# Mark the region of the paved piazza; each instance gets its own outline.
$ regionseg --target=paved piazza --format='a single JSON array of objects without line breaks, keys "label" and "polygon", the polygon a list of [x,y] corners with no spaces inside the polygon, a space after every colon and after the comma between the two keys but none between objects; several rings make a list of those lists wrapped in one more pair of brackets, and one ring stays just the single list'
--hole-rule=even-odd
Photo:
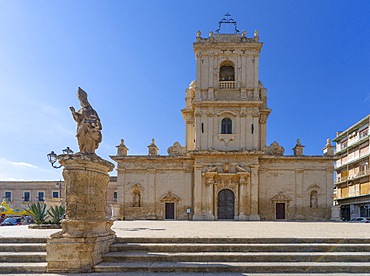
[{"label": "paved piazza", "polygon": [[[112,228],[116,233],[118,237],[208,237],[212,238],[216,237],[245,238],[312,238],[370,238],[370,224],[362,223],[336,222],[249,222],[227,221],[148,221],[143,221],[116,221]],[[44,230],[28,229],[28,226],[11,226],[7,227],[0,227],[0,237],[45,237],[60,230]]]}]

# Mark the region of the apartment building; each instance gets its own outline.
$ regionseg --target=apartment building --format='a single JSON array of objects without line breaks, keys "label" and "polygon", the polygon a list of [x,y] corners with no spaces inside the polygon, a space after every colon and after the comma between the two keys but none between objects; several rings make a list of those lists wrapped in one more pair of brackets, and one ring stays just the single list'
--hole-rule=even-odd
[{"label": "apartment building", "polygon": [[[7,202],[10,208],[16,208],[27,209],[30,204],[38,202],[45,203],[48,207],[61,205],[65,206],[65,188],[64,181],[0,181],[0,194]],[[112,207],[117,201],[117,176],[111,176],[107,189],[107,209],[106,211],[107,217],[111,217],[112,213]]]},{"label": "apartment building", "polygon": [[335,168],[336,174],[335,185],[334,202],[340,209],[340,215],[343,220],[349,220],[358,216],[370,217],[370,197],[369,166],[369,126],[370,114],[365,117],[344,131],[338,132],[336,138],[332,140],[336,143],[336,164]]}]

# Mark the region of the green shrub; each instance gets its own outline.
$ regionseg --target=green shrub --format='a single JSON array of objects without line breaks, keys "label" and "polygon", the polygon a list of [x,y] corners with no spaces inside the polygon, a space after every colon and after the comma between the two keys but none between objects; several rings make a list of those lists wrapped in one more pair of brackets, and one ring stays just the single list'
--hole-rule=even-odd
[{"label": "green shrub", "polygon": [[27,212],[31,215],[33,219],[36,224],[41,224],[45,223],[47,217],[46,206],[44,203],[37,202],[30,205],[28,205],[28,209]]},{"label": "green shrub", "polygon": [[51,218],[51,223],[56,224],[60,224],[60,221],[64,218],[65,212],[65,208],[61,206],[57,206],[53,207],[53,205],[47,212],[47,213]]}]

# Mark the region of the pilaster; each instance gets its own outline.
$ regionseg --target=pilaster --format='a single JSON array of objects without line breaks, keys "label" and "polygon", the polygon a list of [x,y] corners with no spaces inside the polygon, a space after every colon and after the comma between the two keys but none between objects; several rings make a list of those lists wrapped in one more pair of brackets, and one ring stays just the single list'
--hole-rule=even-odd
[{"label": "pilaster", "polygon": [[149,203],[150,205],[148,206],[149,208],[148,218],[151,219],[156,219],[156,203],[155,205],[156,199],[156,175],[156,169],[148,169],[148,183]]},{"label": "pilaster", "polygon": [[202,170],[203,166],[201,165],[194,165],[194,192],[193,196],[194,200],[194,211],[193,220],[203,220],[202,209]]},{"label": "pilaster", "polygon": [[250,166],[251,170],[251,204],[250,202],[251,209],[251,213],[249,219],[250,220],[260,220],[260,218],[258,208],[259,199],[258,190],[259,183],[258,174],[259,165],[252,165]]},{"label": "pilaster", "polygon": [[302,169],[299,169],[295,170],[295,190],[296,188],[295,197],[296,195],[295,202],[295,207],[296,205],[295,212],[295,219],[297,219],[299,220],[304,218],[303,213],[303,176],[304,170]]}]

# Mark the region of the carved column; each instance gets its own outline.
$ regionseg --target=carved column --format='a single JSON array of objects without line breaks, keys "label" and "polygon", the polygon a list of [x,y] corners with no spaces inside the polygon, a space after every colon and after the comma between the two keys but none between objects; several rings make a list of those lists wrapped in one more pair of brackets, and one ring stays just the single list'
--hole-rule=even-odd
[{"label": "carved column", "polygon": [[206,211],[206,220],[213,220],[215,219],[214,212],[214,207],[213,209],[214,203],[214,186],[215,182],[214,178],[216,177],[217,173],[218,172],[207,172],[206,174],[205,172],[206,182],[206,194],[207,200],[206,204],[207,208]]},{"label": "carved column", "polygon": [[261,114],[260,117],[259,121],[260,123],[260,147],[262,151],[265,151],[267,147],[266,146],[266,129],[267,115],[265,114]]},{"label": "carved column", "polygon": [[110,229],[114,221],[106,221],[107,186],[109,181],[109,176],[108,172],[112,171],[115,166],[111,163],[102,159],[94,154],[76,154],[74,155],[62,155],[58,156],[59,163],[64,166],[63,175],[65,183],[66,207],[66,219],[62,221],[62,231],[52,234],[48,241],[46,248],[47,252],[47,272],[91,272],[94,265],[102,261],[102,254],[108,252],[110,245],[115,241],[115,232]]},{"label": "carved column", "polygon": [[[197,87],[201,88],[202,87],[201,78],[201,61],[202,55],[199,53],[197,53],[196,56],[196,75]],[[197,95],[197,100],[198,98],[198,96],[201,96],[199,95]]]},{"label": "carved column", "polygon": [[201,149],[201,135],[202,137],[201,128],[201,120],[202,122],[201,118],[202,114],[201,111],[196,111],[195,114],[195,128],[196,126],[195,135],[195,149],[197,150]]},{"label": "carved column", "polygon": [[208,149],[214,148],[214,143],[213,139],[214,135],[213,123],[214,119],[214,113],[212,109],[210,109],[207,114],[208,115],[208,119],[207,126],[203,127],[206,129],[204,130],[207,134],[207,143]]},{"label": "carved column", "polygon": [[258,208],[259,201],[258,188],[259,184],[258,175],[258,171],[259,165],[251,165],[251,198],[250,196],[251,201],[250,203],[251,209],[251,213],[249,219],[252,220],[260,220],[260,218]]},{"label": "carved column", "polygon": [[247,220],[246,214],[247,212],[247,186],[248,178],[249,174],[246,172],[238,172],[240,189],[239,198],[239,206],[240,204],[239,213],[239,217],[238,215],[239,220]]},{"label": "carved column", "polygon": [[260,140],[259,133],[259,113],[260,112],[257,111],[253,112],[253,149],[260,150],[260,143],[259,138]]},{"label": "carved column", "polygon": [[247,133],[246,132],[246,115],[247,117],[246,109],[244,108],[242,108],[240,114],[240,149],[242,150],[247,149],[246,140]]},{"label": "carved column", "polygon": [[202,209],[202,175],[201,171],[203,166],[201,165],[195,165],[194,168],[194,211],[193,220],[203,220]]}]

